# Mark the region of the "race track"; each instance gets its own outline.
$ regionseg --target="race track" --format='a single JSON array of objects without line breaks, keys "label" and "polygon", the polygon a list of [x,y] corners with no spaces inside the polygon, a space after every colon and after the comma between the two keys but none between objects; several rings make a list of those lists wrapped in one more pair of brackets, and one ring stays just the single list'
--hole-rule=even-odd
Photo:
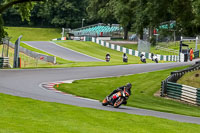
[{"label": "race track", "polygon": [[86,107],[98,109],[111,111],[124,112],[132,114],[145,115],[152,116],[169,119],[178,121],[182,122],[195,123],[200,124],[200,117],[193,117],[174,114],[160,112],[123,106],[121,108],[117,109],[109,107],[103,107],[100,102],[94,100],[84,99],[70,95],[66,95],[47,90],[41,87],[41,84],[47,82],[51,82],[69,80],[83,79],[90,78],[105,77],[125,75],[140,73],[147,72],[164,69],[181,66],[185,65],[194,64],[194,62],[189,62],[187,63],[169,63],[147,64],[135,64],[131,65],[113,66],[89,67],[66,68],[54,69],[37,69],[11,70],[0,70],[0,93],[10,94],[11,95],[23,97],[27,97],[35,99],[44,101],[55,102],[73,105],[82,107]]},{"label": "race track", "polygon": [[97,59],[97,58],[86,55],[72,50],[58,45],[53,42],[43,41],[25,41],[22,43],[24,43],[30,46],[41,50],[51,54],[62,58],[68,60],[72,61],[87,62],[97,62],[102,61],[104,60]]}]

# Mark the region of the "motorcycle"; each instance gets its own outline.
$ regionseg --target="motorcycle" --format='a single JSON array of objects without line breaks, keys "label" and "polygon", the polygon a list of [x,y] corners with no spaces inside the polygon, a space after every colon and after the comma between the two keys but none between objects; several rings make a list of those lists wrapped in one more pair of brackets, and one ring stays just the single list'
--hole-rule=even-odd
[{"label": "motorcycle", "polygon": [[109,62],[110,60],[110,56],[106,56],[105,60],[106,58],[106,62]]},{"label": "motorcycle", "polygon": [[146,63],[146,57],[142,54],[141,53],[140,58],[141,62]]},{"label": "motorcycle", "polygon": [[158,63],[158,59],[156,55],[154,55],[152,59],[152,61],[156,61],[154,62]]},{"label": "motorcycle", "polygon": [[128,57],[126,56],[124,57],[123,58],[123,62],[126,62],[127,64],[128,60]]},{"label": "motorcycle", "polygon": [[128,103],[126,102],[128,99],[130,95],[124,88],[124,91],[120,91],[114,94],[109,97],[107,97],[102,101],[102,105],[105,106],[110,105],[114,107],[114,108],[118,108],[118,107],[122,105],[120,104],[124,104]]}]

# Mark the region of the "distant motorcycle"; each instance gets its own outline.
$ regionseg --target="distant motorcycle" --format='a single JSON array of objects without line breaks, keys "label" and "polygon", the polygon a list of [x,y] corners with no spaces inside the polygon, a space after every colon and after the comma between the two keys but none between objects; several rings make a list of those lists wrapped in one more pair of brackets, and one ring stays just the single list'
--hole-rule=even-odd
[{"label": "distant motorcycle", "polygon": [[128,57],[125,52],[123,55],[123,62],[127,62],[126,63],[128,62]]},{"label": "distant motorcycle", "polygon": [[155,54],[152,58],[152,61],[156,61],[154,62],[158,63],[158,59],[156,55]]},{"label": "distant motorcycle", "polygon": [[126,63],[128,62],[128,57],[126,56],[123,57],[123,62],[127,62]]},{"label": "distant motorcycle", "polygon": [[110,56],[106,56],[105,60],[106,58],[106,62],[109,62],[110,60]]},{"label": "distant motorcycle", "polygon": [[146,63],[146,57],[142,54],[141,53],[140,58],[141,62]]},{"label": "distant motorcycle", "polygon": [[128,99],[130,95],[125,89],[124,91],[120,91],[114,94],[109,97],[107,97],[102,101],[102,105],[105,106],[110,105],[114,107],[114,108],[118,108],[118,107],[122,105],[120,104],[126,104]]}]

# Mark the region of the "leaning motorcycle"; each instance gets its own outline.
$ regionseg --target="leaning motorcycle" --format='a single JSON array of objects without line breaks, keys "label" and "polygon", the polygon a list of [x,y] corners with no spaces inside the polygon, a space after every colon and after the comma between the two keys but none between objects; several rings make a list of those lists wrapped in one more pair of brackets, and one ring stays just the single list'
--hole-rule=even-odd
[{"label": "leaning motorcycle", "polygon": [[102,101],[102,105],[105,106],[110,105],[114,107],[114,108],[118,108],[118,107],[122,105],[120,104],[125,104],[128,99],[130,95],[124,88],[124,91],[120,91],[114,94],[109,97],[107,97]]}]

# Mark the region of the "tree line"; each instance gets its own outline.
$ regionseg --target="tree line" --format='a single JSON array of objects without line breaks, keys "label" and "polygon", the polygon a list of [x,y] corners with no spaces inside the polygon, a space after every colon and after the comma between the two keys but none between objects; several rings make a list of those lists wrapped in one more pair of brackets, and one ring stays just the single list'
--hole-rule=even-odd
[{"label": "tree line", "polygon": [[155,0],[0,0],[0,7],[0,37],[4,36],[3,27],[4,24],[12,26],[24,26],[55,27],[59,27],[74,28],[81,27],[81,23],[83,18],[85,19],[84,23],[88,25],[100,22],[112,24],[113,23],[119,23],[123,27],[124,31],[124,38],[126,39],[128,36],[128,32],[132,31],[138,34],[141,39],[143,38],[143,32],[144,28],[150,29],[150,33],[153,34],[153,29],[158,28],[163,22],[172,21],[172,20],[176,22],[174,29],[182,34],[190,36],[198,35],[200,31],[200,0],[169,0],[165,1]]}]

